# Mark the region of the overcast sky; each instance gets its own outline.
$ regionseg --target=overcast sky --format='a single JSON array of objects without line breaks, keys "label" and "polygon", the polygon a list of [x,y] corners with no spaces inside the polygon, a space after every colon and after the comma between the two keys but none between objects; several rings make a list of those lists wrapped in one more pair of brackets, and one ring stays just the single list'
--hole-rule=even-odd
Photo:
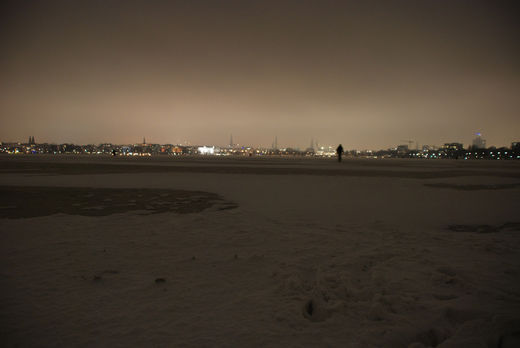
[{"label": "overcast sky", "polygon": [[393,147],[407,140],[417,141],[420,145],[459,141],[468,145],[476,132],[481,132],[490,145],[503,146],[520,140],[520,59],[518,13],[512,2],[439,0],[425,1],[189,1],[68,1],[2,1],[0,20],[0,141],[24,141],[33,134],[37,142],[112,143],[136,143],[145,138],[154,143],[228,144],[231,132],[236,143],[269,147],[276,135],[280,146],[308,147],[312,138],[322,144],[343,144],[346,149],[375,149]]}]

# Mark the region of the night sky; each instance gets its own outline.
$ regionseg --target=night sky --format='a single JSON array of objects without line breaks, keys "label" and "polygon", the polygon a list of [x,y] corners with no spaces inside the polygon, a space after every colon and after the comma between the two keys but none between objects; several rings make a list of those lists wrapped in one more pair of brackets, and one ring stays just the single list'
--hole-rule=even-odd
[{"label": "night sky", "polygon": [[376,149],[392,147],[410,140],[433,145],[456,141],[469,145],[476,132],[481,132],[489,145],[502,146],[520,140],[520,59],[518,13],[512,2],[490,1],[216,1],[3,1],[0,10],[0,141],[25,141],[33,134],[38,142],[111,143],[137,143],[145,136],[149,143],[229,144],[230,133],[238,144],[270,147],[276,135],[280,146],[308,147],[312,138],[322,144],[341,144],[348,149]]}]

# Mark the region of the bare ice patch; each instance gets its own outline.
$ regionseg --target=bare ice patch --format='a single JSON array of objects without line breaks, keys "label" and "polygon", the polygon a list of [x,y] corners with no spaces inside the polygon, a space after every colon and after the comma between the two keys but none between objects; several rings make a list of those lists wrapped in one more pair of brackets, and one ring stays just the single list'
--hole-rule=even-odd
[{"label": "bare ice patch", "polygon": [[498,190],[511,189],[515,188],[520,187],[520,183],[500,184],[461,184],[439,183],[426,183],[425,186],[436,188],[449,189],[466,191],[487,190]]},{"label": "bare ice patch", "polygon": [[464,232],[485,233],[493,233],[502,231],[506,230],[507,231],[520,231],[520,223],[516,222],[508,222],[501,225],[476,224],[472,225],[454,224],[448,226],[448,229],[455,232]]},{"label": "bare ice patch", "polygon": [[199,191],[153,189],[131,189],[63,187],[34,187],[2,186],[0,190],[0,218],[17,219],[51,215],[59,213],[88,216],[103,216],[130,211],[138,211],[144,214],[153,214],[171,212],[182,214],[195,213],[211,208],[218,210],[233,209],[237,207],[236,203],[224,200],[220,195],[214,193]]}]

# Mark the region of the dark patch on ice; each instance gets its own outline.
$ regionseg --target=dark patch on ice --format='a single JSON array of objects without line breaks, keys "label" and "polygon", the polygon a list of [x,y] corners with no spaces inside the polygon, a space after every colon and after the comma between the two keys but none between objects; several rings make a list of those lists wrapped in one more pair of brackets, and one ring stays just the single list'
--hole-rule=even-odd
[{"label": "dark patch on ice", "polygon": [[312,316],[314,312],[314,305],[312,299],[305,304],[304,309],[304,313],[308,315],[305,316],[309,317],[313,317]]},{"label": "dark patch on ice", "polygon": [[458,224],[448,225],[448,229],[455,232],[464,232],[485,233],[494,233],[499,232],[504,230],[509,231],[520,231],[520,223],[516,222],[508,222],[501,225],[490,225],[484,224],[466,225]]},{"label": "dark patch on ice", "polygon": [[520,331],[509,334],[506,334],[500,337],[498,348],[509,348],[520,347]]},{"label": "dark patch on ice", "polygon": [[155,283],[159,284],[167,282],[166,281],[166,279],[164,278],[156,278],[155,281]]},{"label": "dark patch on ice", "polygon": [[[93,275],[90,279],[95,282],[101,282],[108,278],[105,278],[102,276],[106,275],[112,275],[119,274],[119,271],[110,269],[108,270],[103,270],[103,271]],[[87,280],[88,278],[84,276],[81,276],[82,279]]]},{"label": "dark patch on ice", "polygon": [[73,215],[94,216],[103,216],[130,211],[141,211],[145,215],[169,212],[184,214],[200,212],[213,206],[218,210],[233,209],[239,207],[236,203],[225,200],[219,195],[214,193],[197,191],[154,189],[112,188],[64,187],[42,187],[0,186],[0,207],[9,207],[0,210],[0,218],[17,219],[44,216],[60,213]]},{"label": "dark patch on ice", "polygon": [[318,322],[325,321],[329,316],[329,310],[321,299],[316,297],[312,297],[304,304],[302,312],[304,317],[309,320],[313,322]]},{"label": "dark patch on ice", "polygon": [[504,223],[501,227],[501,230],[520,231],[520,223],[518,222],[506,222],[508,223]]},{"label": "dark patch on ice", "polygon": [[430,187],[449,189],[466,191],[487,190],[495,190],[510,189],[520,187],[520,183],[502,184],[494,184],[490,185],[480,184],[460,184],[438,183],[427,183],[423,185]]},{"label": "dark patch on ice", "polygon": [[451,333],[447,330],[435,327],[421,333],[417,336],[416,341],[421,343],[427,347],[436,347],[442,343],[450,337]]},{"label": "dark patch on ice", "polygon": [[238,204],[237,204],[233,202],[226,202],[228,203],[221,204],[221,206],[217,209],[220,210],[227,210],[234,209],[238,207]]},{"label": "dark patch on ice", "polygon": [[453,231],[456,232],[466,232],[485,233],[489,233],[496,232],[500,231],[499,227],[494,226],[490,225],[483,224],[481,225],[449,225],[448,228]]},{"label": "dark patch on ice", "polygon": [[437,270],[438,272],[452,277],[456,276],[456,271],[449,267],[445,266],[440,266],[442,267],[438,267]]},{"label": "dark patch on ice", "polygon": [[444,301],[450,300],[458,298],[458,296],[453,294],[446,294],[448,295],[440,294],[433,294],[433,297],[439,300]]}]

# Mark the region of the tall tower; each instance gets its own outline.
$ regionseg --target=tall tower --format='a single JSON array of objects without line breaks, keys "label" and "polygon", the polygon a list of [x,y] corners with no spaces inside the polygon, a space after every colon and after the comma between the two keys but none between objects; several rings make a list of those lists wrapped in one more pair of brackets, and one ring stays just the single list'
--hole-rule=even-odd
[{"label": "tall tower", "polygon": [[277,136],[275,136],[273,147],[273,149],[278,149],[277,138]]},{"label": "tall tower", "polygon": [[475,137],[472,142],[472,146],[477,149],[485,149],[486,147],[486,141],[482,136],[480,132],[479,132],[474,135],[476,135],[476,139]]},{"label": "tall tower", "polygon": [[145,137],[143,137],[143,145],[147,144],[146,143]]},{"label": "tall tower", "polygon": [[314,146],[314,142],[313,138],[311,138],[310,149],[314,150],[315,149]]},{"label": "tall tower", "polygon": [[231,148],[233,148],[233,137],[231,133],[230,137],[230,141],[229,146]]}]

